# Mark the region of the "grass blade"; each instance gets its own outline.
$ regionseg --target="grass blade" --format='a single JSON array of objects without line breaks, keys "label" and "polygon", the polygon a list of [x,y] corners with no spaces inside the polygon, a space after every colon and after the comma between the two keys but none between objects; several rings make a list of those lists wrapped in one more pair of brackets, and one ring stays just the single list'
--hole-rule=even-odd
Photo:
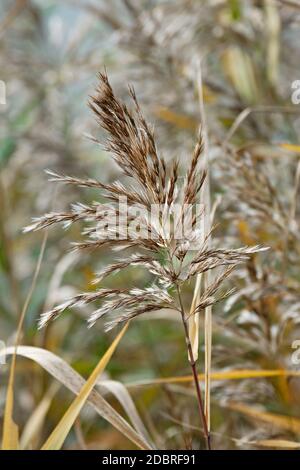
[{"label": "grass blade", "polygon": [[[68,364],[62,359],[53,353],[44,349],[30,346],[19,346],[16,354],[34,361],[62,384],[75,394],[79,394],[86,381]],[[93,390],[87,399],[87,403],[93,406],[99,415],[107,421],[139,448],[143,450],[152,450],[151,445],[131,427],[127,421],[118,413],[112,407],[99,393]],[[0,356],[13,355],[15,348],[11,347],[0,350]]]},{"label": "grass blade", "polygon": [[43,240],[34,274],[31,285],[22,310],[18,324],[16,339],[9,375],[9,379],[7,392],[5,406],[3,427],[2,450],[14,450],[19,448],[19,435],[18,428],[13,419],[14,397],[14,384],[16,364],[17,349],[20,342],[23,324],[36,284],[40,269],[46,246],[48,235],[48,231],[46,231],[44,235]]},{"label": "grass blade", "polygon": [[51,405],[53,398],[56,393],[58,389],[58,384],[56,383],[52,386],[51,386],[35,409],[30,417],[26,423],[20,439],[20,447],[23,451],[23,449],[32,448],[32,444],[36,439],[41,431],[46,415]]},{"label": "grass blade", "polygon": [[120,332],[99,362],[89,378],[86,382],[77,396],[47,440],[42,447],[42,450],[60,450],[70,430],[84,405],[85,405],[87,399],[94,387],[100,375],[106,367],[120,341],[124,335],[128,327],[128,322]]},{"label": "grass blade", "polygon": [[[205,211],[203,219],[203,235],[204,239],[211,231],[211,202],[210,179],[209,154],[209,144],[203,93],[203,85],[201,63],[199,61],[198,74],[198,86],[199,104],[202,127],[204,146],[204,162],[207,172],[207,176],[204,189],[204,193],[202,195]],[[211,423],[210,422],[210,393],[211,371],[212,338],[212,307],[208,306],[205,310],[204,330],[205,340],[205,382],[204,405],[204,411],[207,424],[208,432],[210,432]],[[211,273],[209,270],[203,274],[203,288],[205,290],[211,281]],[[208,247],[211,243],[211,239],[209,236],[208,241]],[[199,345],[197,343],[197,349],[199,349]]]},{"label": "grass blade", "polygon": [[296,433],[300,433],[300,419],[296,418],[290,416],[278,415],[272,413],[261,411],[252,407],[245,405],[241,403],[229,403],[226,407],[234,411],[240,412],[250,418],[257,419],[271,425],[276,427],[282,429]]},{"label": "grass blade", "polygon": [[[300,371],[290,370],[277,369],[271,370],[258,370],[245,369],[241,370],[231,370],[216,372],[211,372],[211,380],[215,381],[226,380],[236,380],[262,378],[289,377],[300,377]],[[127,387],[146,386],[166,384],[187,383],[192,382],[193,378],[191,374],[187,376],[175,377],[169,377],[154,379],[147,381],[143,381],[133,382],[127,385]],[[199,374],[198,376],[199,380],[203,381],[205,377],[205,374]]]},{"label": "grass blade", "polygon": [[106,380],[98,382],[97,386],[101,389],[105,390],[115,396],[126,412],[132,424],[138,433],[143,436],[149,443],[151,440],[147,431],[142,421],[134,403],[126,387],[121,382],[113,380]]},{"label": "grass blade", "polygon": [[256,441],[249,443],[257,446],[267,448],[291,450],[295,450],[300,449],[300,443],[298,442],[291,441],[278,439],[270,439],[268,440],[262,440]]}]

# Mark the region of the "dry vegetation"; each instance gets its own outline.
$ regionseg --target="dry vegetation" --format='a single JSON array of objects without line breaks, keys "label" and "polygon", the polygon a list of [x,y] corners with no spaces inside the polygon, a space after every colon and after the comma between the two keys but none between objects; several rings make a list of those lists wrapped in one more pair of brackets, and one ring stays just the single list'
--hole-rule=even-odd
[{"label": "dry vegetation", "polygon": [[[7,365],[0,365],[2,448],[45,449],[206,449],[300,448],[300,369],[295,352],[300,343],[300,236],[299,225],[300,143],[298,138],[300,105],[291,103],[292,82],[298,79],[300,6],[296,1],[196,0],[115,0],[110,2],[85,0],[6,0],[0,6],[1,78],[7,85],[7,106],[0,105],[0,239],[0,338],[8,348],[0,351],[0,360],[7,356]],[[147,233],[156,234],[151,238],[121,233],[113,239],[102,226],[104,236],[99,241],[99,224],[125,195],[128,203],[127,232],[137,206]],[[198,241],[197,250],[166,232],[165,218],[179,207],[180,218],[187,217],[184,204],[199,204],[204,208],[200,215],[201,230],[194,230],[192,242]],[[162,205],[165,212],[154,221],[144,217],[153,203]]]}]

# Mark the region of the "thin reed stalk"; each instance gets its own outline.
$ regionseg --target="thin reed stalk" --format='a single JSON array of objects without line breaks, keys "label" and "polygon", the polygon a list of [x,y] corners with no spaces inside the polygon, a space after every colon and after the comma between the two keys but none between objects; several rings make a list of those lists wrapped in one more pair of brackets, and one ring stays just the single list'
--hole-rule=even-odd
[{"label": "thin reed stalk", "polygon": [[[209,159],[209,145],[205,111],[204,105],[203,88],[201,61],[198,62],[198,90],[199,102],[200,118],[202,123],[203,141],[203,145],[204,165],[207,176],[202,193],[201,194],[205,210],[203,221],[203,237],[208,236],[207,243],[209,249],[211,245],[211,236],[207,235],[211,233],[211,205],[210,182]],[[205,414],[208,430],[210,432],[211,421],[210,416],[211,372],[212,339],[212,306],[210,305],[205,308],[204,330],[205,344]],[[203,287],[204,291],[207,289],[211,281],[211,271],[209,270],[203,274]]]},{"label": "thin reed stalk", "polygon": [[177,292],[180,305],[180,311],[185,335],[185,339],[188,351],[189,363],[191,367],[196,393],[197,398],[200,421],[202,425],[207,447],[208,450],[212,450],[211,445],[211,441],[210,434],[208,429],[207,422],[204,410],[203,402],[201,392],[196,365],[196,361],[194,357],[192,345],[190,340],[188,323],[186,318],[179,286],[176,285]]}]

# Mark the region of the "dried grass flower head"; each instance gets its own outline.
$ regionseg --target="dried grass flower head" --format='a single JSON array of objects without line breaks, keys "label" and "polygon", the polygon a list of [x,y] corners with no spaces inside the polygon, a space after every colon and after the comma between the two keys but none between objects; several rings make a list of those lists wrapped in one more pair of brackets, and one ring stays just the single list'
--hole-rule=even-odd
[{"label": "dried grass flower head", "polygon": [[207,239],[211,234],[201,235],[201,222],[205,208],[198,205],[200,193],[205,183],[206,172],[200,169],[202,138],[200,133],[189,166],[185,170],[185,178],[179,178],[179,166],[176,160],[168,166],[157,150],[153,130],[147,123],[141,111],[133,88],[128,88],[135,108],[131,110],[115,96],[106,74],[101,72],[95,96],[89,102],[100,126],[107,131],[105,148],[113,157],[123,174],[132,179],[132,183],[124,185],[119,180],[110,185],[91,178],[84,179],[62,175],[48,170],[51,180],[79,186],[98,189],[107,199],[107,204],[95,203],[88,205],[79,203],[72,205],[69,212],[49,213],[35,220],[25,231],[42,229],[60,222],[66,227],[78,221],[85,223],[84,241],[73,245],[76,250],[106,247],[120,251],[135,247],[134,254],[122,257],[95,275],[94,284],[100,284],[105,277],[131,266],[142,266],[154,275],[153,285],[143,289],[112,289],[100,288],[94,292],[81,293],[42,315],[39,324],[41,328],[68,308],[96,302],[98,305],[88,320],[90,326],[103,317],[110,317],[105,329],[110,329],[119,324],[144,313],[165,309],[182,312],[182,305],[178,301],[178,293],[184,283],[200,273],[218,268],[218,274],[202,294],[191,316],[229,295],[231,291],[220,292],[220,286],[235,267],[262,248],[258,246],[227,250],[208,248]]}]

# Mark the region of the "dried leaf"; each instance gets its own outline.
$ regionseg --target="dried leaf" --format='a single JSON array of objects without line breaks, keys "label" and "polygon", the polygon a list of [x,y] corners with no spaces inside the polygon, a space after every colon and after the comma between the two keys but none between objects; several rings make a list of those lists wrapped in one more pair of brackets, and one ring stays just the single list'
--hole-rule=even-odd
[{"label": "dried leaf", "polygon": [[281,415],[277,415],[267,412],[261,411],[252,407],[239,403],[230,403],[226,405],[229,409],[242,413],[247,416],[247,417],[257,419],[262,421],[273,426],[283,429],[296,433],[300,433],[300,419],[288,416]]},{"label": "dried leaf", "polygon": [[27,421],[21,436],[20,443],[20,448],[25,449],[29,447],[40,432],[42,428],[46,415],[51,405],[53,398],[56,393],[58,389],[58,384],[55,383],[53,386],[51,386],[38,405],[34,410],[31,416]]},{"label": "dried leaf", "polygon": [[250,104],[257,102],[258,94],[258,89],[254,71],[253,64],[248,54],[238,47],[234,46],[227,49],[224,54],[224,63],[225,69],[235,89],[245,103]]},{"label": "dried leaf", "polygon": [[144,437],[147,442],[151,442],[149,435],[141,419],[134,403],[126,387],[120,381],[106,380],[97,382],[97,387],[104,390],[109,392],[115,396],[127,414],[137,432]]},{"label": "dried leaf", "polygon": [[106,367],[120,341],[127,330],[129,324],[126,324],[105,353],[75,399],[49,437],[46,442],[42,447],[42,450],[60,450],[66,438],[81,410],[85,404],[99,377]]},{"label": "dried leaf", "polygon": [[9,380],[8,391],[7,389],[5,408],[4,418],[3,435],[2,446],[2,450],[17,450],[19,447],[19,432],[18,427],[14,421],[12,415],[13,417],[14,397],[14,380]]},{"label": "dried leaf", "polygon": [[300,449],[300,443],[298,442],[291,441],[278,439],[271,439],[267,440],[262,440],[251,442],[251,444],[261,447],[281,449],[294,450]]},{"label": "dried leaf", "polygon": [[[36,362],[61,383],[74,393],[78,394],[86,381],[68,364],[62,359],[53,353],[41,348],[26,346],[19,346],[17,353],[18,355],[32,360]],[[97,392],[93,390],[87,399],[87,403],[91,404],[97,413],[117,429],[139,448],[146,450],[150,450],[151,446],[146,442],[144,438],[137,433],[120,414],[116,412],[106,400]],[[0,350],[0,356],[11,355],[14,351],[14,347],[10,347]]]}]

